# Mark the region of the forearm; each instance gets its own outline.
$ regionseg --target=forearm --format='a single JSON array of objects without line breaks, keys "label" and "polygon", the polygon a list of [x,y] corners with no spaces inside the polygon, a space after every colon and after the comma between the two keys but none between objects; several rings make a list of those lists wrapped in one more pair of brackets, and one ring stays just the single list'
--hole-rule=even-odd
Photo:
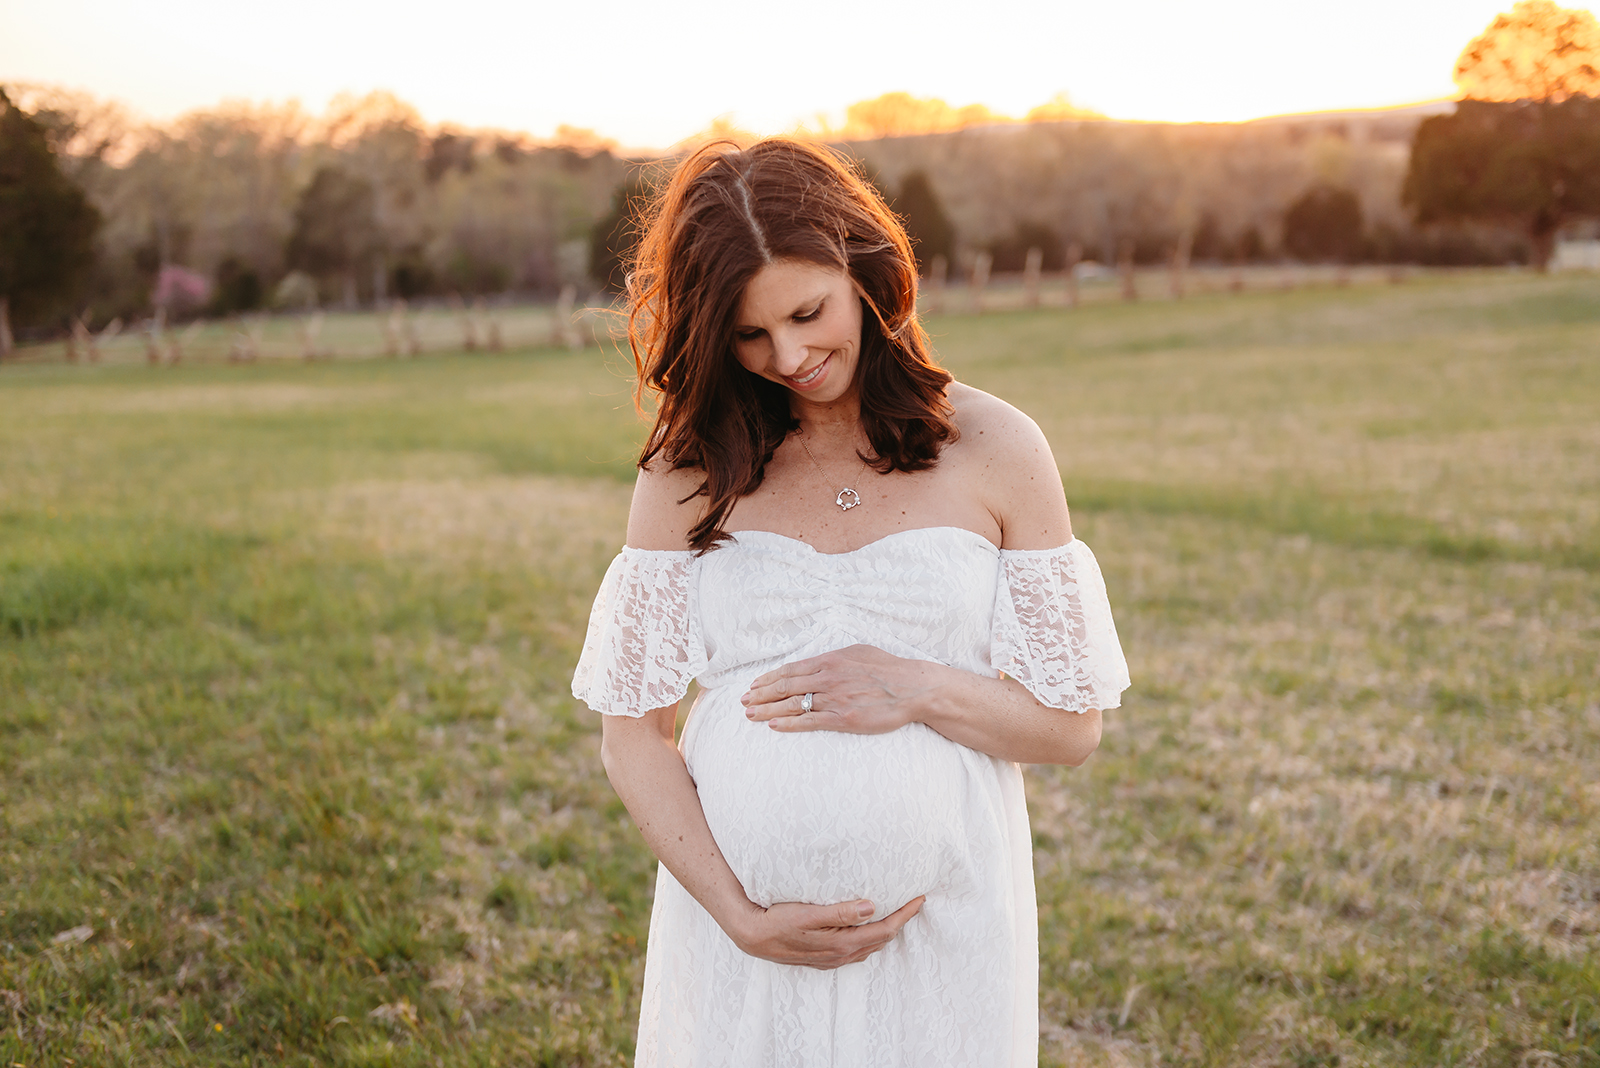
[{"label": "forearm", "polygon": [[1042,704],[1021,684],[1010,678],[989,678],[964,670],[931,663],[921,668],[925,684],[912,700],[913,717],[949,739],[990,755],[1023,763],[1081,765],[1097,747],[1101,736],[1101,714],[1093,709],[1081,713],[1059,710]]},{"label": "forearm", "polygon": [[[954,741],[993,756],[1023,763],[1080,765],[1099,743],[1101,719],[1098,709],[1079,714],[1044,706],[1016,680],[988,677],[933,662],[899,657],[873,646],[860,644],[787,665],[756,679],[742,699],[749,717],[778,731],[834,730],[846,733],[875,734],[895,730],[911,722],[921,722]],[[808,708],[804,694],[813,695]]]},{"label": "forearm", "polygon": [[652,852],[701,906],[734,938],[740,920],[755,908],[722,854],[708,826],[695,786],[671,737],[670,725],[664,733],[648,721],[607,717],[602,744],[602,761],[609,779]]}]

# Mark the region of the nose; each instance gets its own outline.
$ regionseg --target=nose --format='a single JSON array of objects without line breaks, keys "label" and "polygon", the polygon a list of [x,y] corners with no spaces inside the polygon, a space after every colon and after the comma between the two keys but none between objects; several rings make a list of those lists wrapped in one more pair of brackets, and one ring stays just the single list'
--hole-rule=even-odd
[{"label": "nose", "polygon": [[773,337],[774,353],[774,365],[780,374],[791,377],[803,367],[807,356],[807,348],[793,335],[787,332],[782,332]]}]

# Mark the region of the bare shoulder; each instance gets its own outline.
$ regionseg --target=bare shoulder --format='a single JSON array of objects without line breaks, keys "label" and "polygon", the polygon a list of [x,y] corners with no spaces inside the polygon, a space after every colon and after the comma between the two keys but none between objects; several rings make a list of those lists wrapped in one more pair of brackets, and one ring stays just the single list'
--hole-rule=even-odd
[{"label": "bare shoulder", "polygon": [[[964,443],[979,445],[981,451],[1019,447],[1048,446],[1037,424],[1026,414],[1006,401],[973,387],[957,382],[948,387],[948,396],[955,410],[955,418]],[[969,435],[983,440],[969,442]]]},{"label": "bare shoulder", "polygon": [[948,391],[961,437],[956,450],[964,479],[974,479],[982,500],[1001,525],[1004,549],[1053,548],[1072,540],[1070,519],[1058,469],[1048,441],[1035,421],[1015,406],[973,387],[953,382]]},{"label": "bare shoulder", "polygon": [[704,498],[692,497],[705,477],[701,472],[691,469],[671,470],[665,462],[658,459],[639,471],[629,513],[627,543],[630,547],[651,550],[682,550],[688,548],[688,532],[700,520],[703,510]]}]

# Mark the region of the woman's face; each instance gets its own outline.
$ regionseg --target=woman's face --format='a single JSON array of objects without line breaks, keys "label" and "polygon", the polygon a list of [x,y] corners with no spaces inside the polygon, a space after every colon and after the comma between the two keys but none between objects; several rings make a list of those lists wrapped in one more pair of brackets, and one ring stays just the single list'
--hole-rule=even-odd
[{"label": "woman's face", "polygon": [[781,260],[765,266],[749,281],[735,323],[735,353],[741,365],[751,372],[785,386],[806,403],[826,404],[838,401],[852,391],[861,343],[862,307],[855,285],[845,271],[799,261]]}]

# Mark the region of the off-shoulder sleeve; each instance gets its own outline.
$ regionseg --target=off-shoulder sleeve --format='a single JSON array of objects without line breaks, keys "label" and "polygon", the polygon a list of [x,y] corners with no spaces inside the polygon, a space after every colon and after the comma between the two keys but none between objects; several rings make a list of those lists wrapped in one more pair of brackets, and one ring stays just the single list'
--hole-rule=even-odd
[{"label": "off-shoulder sleeve", "polygon": [[572,693],[597,713],[638,717],[650,710],[675,704],[685,695],[690,682],[706,668],[706,656],[694,602],[694,585],[699,566],[693,553],[686,551],[655,551],[626,548],[611,562],[591,610],[585,643],[573,678]]},{"label": "off-shoulder sleeve", "polygon": [[1042,704],[1074,712],[1120,707],[1120,693],[1131,684],[1115,627],[1102,575],[1094,555],[1082,541],[1075,540],[1059,548],[1044,550],[1002,550],[991,646],[991,666],[1022,683]]}]

